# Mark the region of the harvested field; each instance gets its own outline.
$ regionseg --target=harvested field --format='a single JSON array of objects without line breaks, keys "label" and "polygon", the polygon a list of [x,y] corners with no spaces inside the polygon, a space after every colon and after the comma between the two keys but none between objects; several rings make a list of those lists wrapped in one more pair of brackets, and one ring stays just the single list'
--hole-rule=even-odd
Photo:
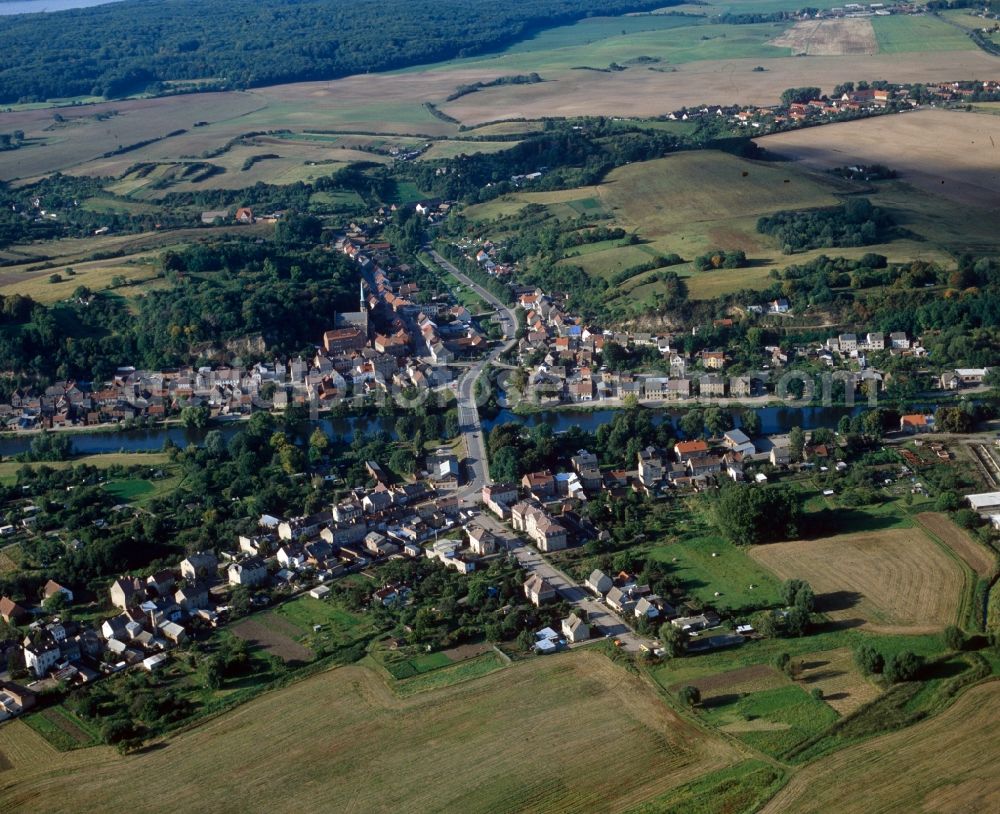
[{"label": "harvested field", "polygon": [[870,18],[840,18],[827,20],[812,20],[799,22],[778,37],[770,41],[773,46],[792,48],[794,54],[817,55],[855,55],[859,54],[874,55],[878,50],[875,34]]},{"label": "harvested field", "polygon": [[[835,811],[839,814],[888,814],[892,812],[934,812],[938,814],[957,814],[1000,810],[1000,777],[995,768],[1000,756],[1000,727],[996,726],[996,711],[1000,703],[1000,682],[994,681],[968,690],[950,709],[918,725],[839,751],[797,772],[785,788],[762,810],[762,814],[824,814]],[[845,789],[856,789],[860,793],[845,793]]]},{"label": "harvested field", "polygon": [[842,715],[846,715],[878,696],[879,690],[877,686],[863,677],[854,665],[852,652],[848,647],[835,650],[818,652],[800,657],[804,668],[798,677],[808,691],[818,687],[823,693],[823,700]]},{"label": "harvested field", "polygon": [[294,625],[273,614],[265,614],[260,617],[252,617],[237,623],[230,628],[232,633],[252,646],[259,647],[271,654],[277,656],[287,663],[312,661],[314,653],[308,648],[291,638],[302,633]]},{"label": "harvested field", "polygon": [[[184,129],[194,134],[209,127],[193,128],[196,121],[212,123],[242,116],[264,106],[262,100],[247,91],[185,95],[177,97],[112,102],[59,108],[63,122],[55,121],[51,108],[0,114],[0,131],[23,129],[27,137],[44,141],[38,146],[0,154],[0,180],[33,177],[59,170],[64,170],[99,157],[112,150],[152,139],[161,139],[169,133]],[[121,158],[129,159],[131,153],[124,153]]]},{"label": "harvested field", "polygon": [[956,621],[965,578],[960,566],[916,527],[841,535],[813,540],[804,540],[758,546],[751,549],[750,555],[783,579],[798,578],[808,580],[817,594],[817,609],[835,621],[848,625],[862,625],[875,632],[898,633],[935,632]]},{"label": "harvested field", "polygon": [[995,146],[1000,143],[1000,121],[997,117],[956,111],[926,110],[901,115],[887,116],[794,131],[761,138],[756,143],[772,152],[821,170],[856,164],[883,164],[897,171],[905,182],[919,189],[971,207],[993,210],[1000,208],[1000,154]]},{"label": "harvested field", "polygon": [[[300,83],[233,93],[196,94],[59,108],[70,124],[53,130],[52,108],[0,113],[0,133],[21,129],[31,138],[46,138],[43,144],[0,154],[0,180],[33,178],[56,170],[119,175],[137,160],[188,160],[217,150],[249,132],[330,130],[439,136],[456,134],[457,126],[434,118],[422,104],[432,101],[467,126],[516,118],[535,120],[551,116],[609,115],[647,117],[672,109],[706,103],[774,104],[786,87],[815,85],[827,92],[846,78],[842,56],[812,56],[807,59],[789,59],[790,51],[766,44],[776,31],[775,25],[698,25],[697,36],[681,17],[672,19],[666,30],[611,37],[599,44],[581,42],[577,48],[543,49],[481,57],[395,73],[355,76],[334,81]],[[976,49],[869,55],[851,54],[850,77],[877,77],[896,82],[931,82],[949,78],[983,77],[995,74],[995,58]],[[457,85],[489,80],[515,72],[544,71],[545,83],[492,87],[443,105]],[[613,60],[623,64],[637,55],[657,55],[675,71],[661,72],[634,65],[621,72],[571,70],[576,65],[606,66]],[[102,159],[110,149],[180,130],[187,132],[132,151]],[[519,132],[525,124],[495,125],[476,134]],[[895,50],[919,47],[914,45],[896,42]]]},{"label": "harvested field", "polygon": [[[20,721],[4,729],[4,749],[15,768],[0,775],[0,808],[6,812],[72,812],[100,810],[109,814],[134,811],[137,784],[149,799],[170,799],[170,810],[234,812],[232,788],[240,788],[242,805],[251,800],[253,810],[327,812],[464,811],[621,811],[740,759],[733,747],[684,721],[663,704],[643,682],[596,653],[581,652],[524,662],[480,679],[399,700],[374,673],[356,666],[329,671],[270,694],[164,742],[164,747],[124,759],[105,747],[63,754],[53,752]],[[281,772],[261,772],[261,760],[247,760],[248,753],[265,759],[281,755]],[[628,783],[622,781],[622,755],[628,753]]]},{"label": "harvested field", "polygon": [[917,520],[932,534],[952,550],[980,577],[989,578],[996,572],[997,566],[996,556],[981,544],[973,540],[966,531],[958,527],[945,515],[932,512],[917,514]]}]

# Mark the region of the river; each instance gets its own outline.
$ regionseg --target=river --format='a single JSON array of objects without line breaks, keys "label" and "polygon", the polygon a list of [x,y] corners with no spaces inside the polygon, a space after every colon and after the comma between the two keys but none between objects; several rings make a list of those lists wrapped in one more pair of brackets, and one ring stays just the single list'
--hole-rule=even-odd
[{"label": "river", "polygon": [[0,1],[0,16],[44,12],[48,13],[80,8],[85,8],[115,2],[120,2],[120,0],[11,0],[7,2]]},{"label": "river", "polygon": [[[137,452],[160,451],[167,438],[179,447],[202,443],[208,430],[194,430],[176,426],[147,429],[114,431],[102,430],[72,432],[71,436],[75,453],[80,455],[116,452]],[[798,425],[807,430],[819,427],[835,428],[843,415],[855,415],[865,407],[765,407],[755,409],[760,418],[763,434],[787,433],[792,427]],[[558,433],[575,426],[592,433],[600,426],[612,420],[618,411],[613,408],[588,411],[549,411],[520,416],[508,410],[501,410],[495,417],[481,420],[486,431],[499,423],[518,422],[530,427],[545,423]],[[357,432],[371,433],[381,430],[394,437],[395,418],[367,417],[324,419],[317,422],[328,434],[350,441]],[[33,434],[0,436],[0,456],[9,457],[28,450]],[[227,439],[239,431],[243,423],[234,421],[220,423],[211,429],[219,429]],[[653,423],[658,424],[668,421],[674,422],[681,413],[664,410],[653,410]]]}]

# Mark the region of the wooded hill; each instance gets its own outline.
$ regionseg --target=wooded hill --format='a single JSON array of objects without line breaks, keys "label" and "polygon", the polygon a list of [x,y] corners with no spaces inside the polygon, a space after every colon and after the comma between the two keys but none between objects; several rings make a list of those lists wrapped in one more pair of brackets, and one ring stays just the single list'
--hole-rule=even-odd
[{"label": "wooded hill", "polygon": [[199,80],[199,87],[242,88],[297,81],[330,79],[352,74],[388,70],[496,50],[542,29],[569,23],[594,14],[611,15],[675,5],[677,0],[517,0],[500,5],[484,0],[394,0],[361,4],[340,0],[279,0],[251,7],[218,0],[127,0],[96,7],[49,14],[11,16],[0,29],[0,104],[89,94],[116,97],[146,90],[167,92],[166,81]]}]

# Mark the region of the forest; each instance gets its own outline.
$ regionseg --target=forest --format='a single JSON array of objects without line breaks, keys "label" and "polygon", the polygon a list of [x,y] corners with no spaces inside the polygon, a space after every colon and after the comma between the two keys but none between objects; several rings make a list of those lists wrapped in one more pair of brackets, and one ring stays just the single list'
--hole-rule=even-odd
[{"label": "forest", "polygon": [[893,220],[889,214],[873,206],[869,200],[864,198],[851,198],[839,207],[804,211],[787,211],[760,218],[757,225],[758,232],[777,238],[784,254],[789,254],[810,249],[870,245],[890,239],[893,234]]},{"label": "forest", "polygon": [[[6,18],[0,32],[0,103],[30,102],[54,98],[94,95],[116,98],[139,92],[177,92],[168,83],[198,80],[198,88],[233,89],[301,81],[332,79],[353,74],[390,70],[496,50],[544,28],[566,24],[594,14],[594,5],[584,0],[515,0],[499,6],[486,0],[391,0],[377,4],[360,4],[337,0],[278,0],[251,8],[218,0],[127,0],[102,6],[43,15],[19,15]],[[674,5],[677,0],[603,0],[599,12],[610,15]]]}]

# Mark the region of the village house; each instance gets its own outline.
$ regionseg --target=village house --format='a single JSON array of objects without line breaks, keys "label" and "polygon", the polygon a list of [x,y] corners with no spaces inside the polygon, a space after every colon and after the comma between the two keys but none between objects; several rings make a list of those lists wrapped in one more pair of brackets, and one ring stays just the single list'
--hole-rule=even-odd
[{"label": "village house", "polygon": [[481,496],[484,504],[497,516],[504,518],[509,514],[509,507],[518,500],[518,489],[514,484],[502,484],[483,485]]},{"label": "village house", "polygon": [[706,454],[709,449],[708,444],[703,440],[699,439],[695,440],[677,442],[674,447],[674,453],[678,461],[684,463],[693,456]]},{"label": "village house", "polygon": [[540,507],[523,500],[511,508],[511,522],[515,530],[526,533],[541,551],[546,552],[561,550],[567,547],[568,542],[566,529],[554,520]]},{"label": "village house", "polygon": [[548,470],[525,474],[522,479],[521,485],[536,497],[540,498],[550,497],[555,495],[555,481],[552,473]]},{"label": "village house", "polygon": [[934,428],[934,419],[932,415],[916,414],[908,414],[900,417],[900,432],[918,433],[931,432]]},{"label": "village house", "polygon": [[67,603],[72,603],[74,600],[74,595],[71,590],[50,579],[46,583],[43,589],[43,599],[47,600],[57,593],[60,593],[64,596]]},{"label": "village house", "polygon": [[665,467],[665,453],[657,447],[650,446],[638,452],[638,469],[639,479],[643,486],[650,488],[662,481]]},{"label": "village house", "polygon": [[0,617],[5,623],[10,624],[17,625],[21,624],[30,617],[30,611],[9,597],[4,596],[0,598]]},{"label": "village house", "polygon": [[240,561],[231,563],[227,570],[228,581],[231,586],[256,587],[266,582],[269,574],[263,561],[255,557],[250,557]]},{"label": "village house", "polygon": [[611,578],[602,571],[597,569],[590,574],[586,581],[586,586],[598,596],[602,597],[612,588],[614,584]]},{"label": "village house", "polygon": [[729,450],[740,453],[744,455],[752,455],[756,454],[756,448],[747,435],[742,430],[737,428],[724,433],[723,438],[723,445]]},{"label": "village house", "polygon": [[145,583],[140,578],[124,576],[114,580],[109,589],[109,594],[112,605],[124,610],[145,600],[147,595]]},{"label": "village house", "polygon": [[524,593],[531,603],[537,607],[548,602],[553,601],[557,598],[557,594],[554,588],[544,579],[536,574],[533,574],[524,584]]},{"label": "village house", "polygon": [[188,580],[210,579],[216,576],[218,565],[218,561],[214,553],[201,551],[188,555],[180,564],[180,573],[181,577]]},{"label": "village house", "polygon": [[496,553],[497,549],[497,539],[493,533],[479,525],[469,525],[466,529],[470,550],[478,556],[488,556]]},{"label": "village house", "polygon": [[588,625],[574,613],[562,620],[561,625],[562,634],[569,643],[576,643],[587,641],[590,637],[590,629]]}]

